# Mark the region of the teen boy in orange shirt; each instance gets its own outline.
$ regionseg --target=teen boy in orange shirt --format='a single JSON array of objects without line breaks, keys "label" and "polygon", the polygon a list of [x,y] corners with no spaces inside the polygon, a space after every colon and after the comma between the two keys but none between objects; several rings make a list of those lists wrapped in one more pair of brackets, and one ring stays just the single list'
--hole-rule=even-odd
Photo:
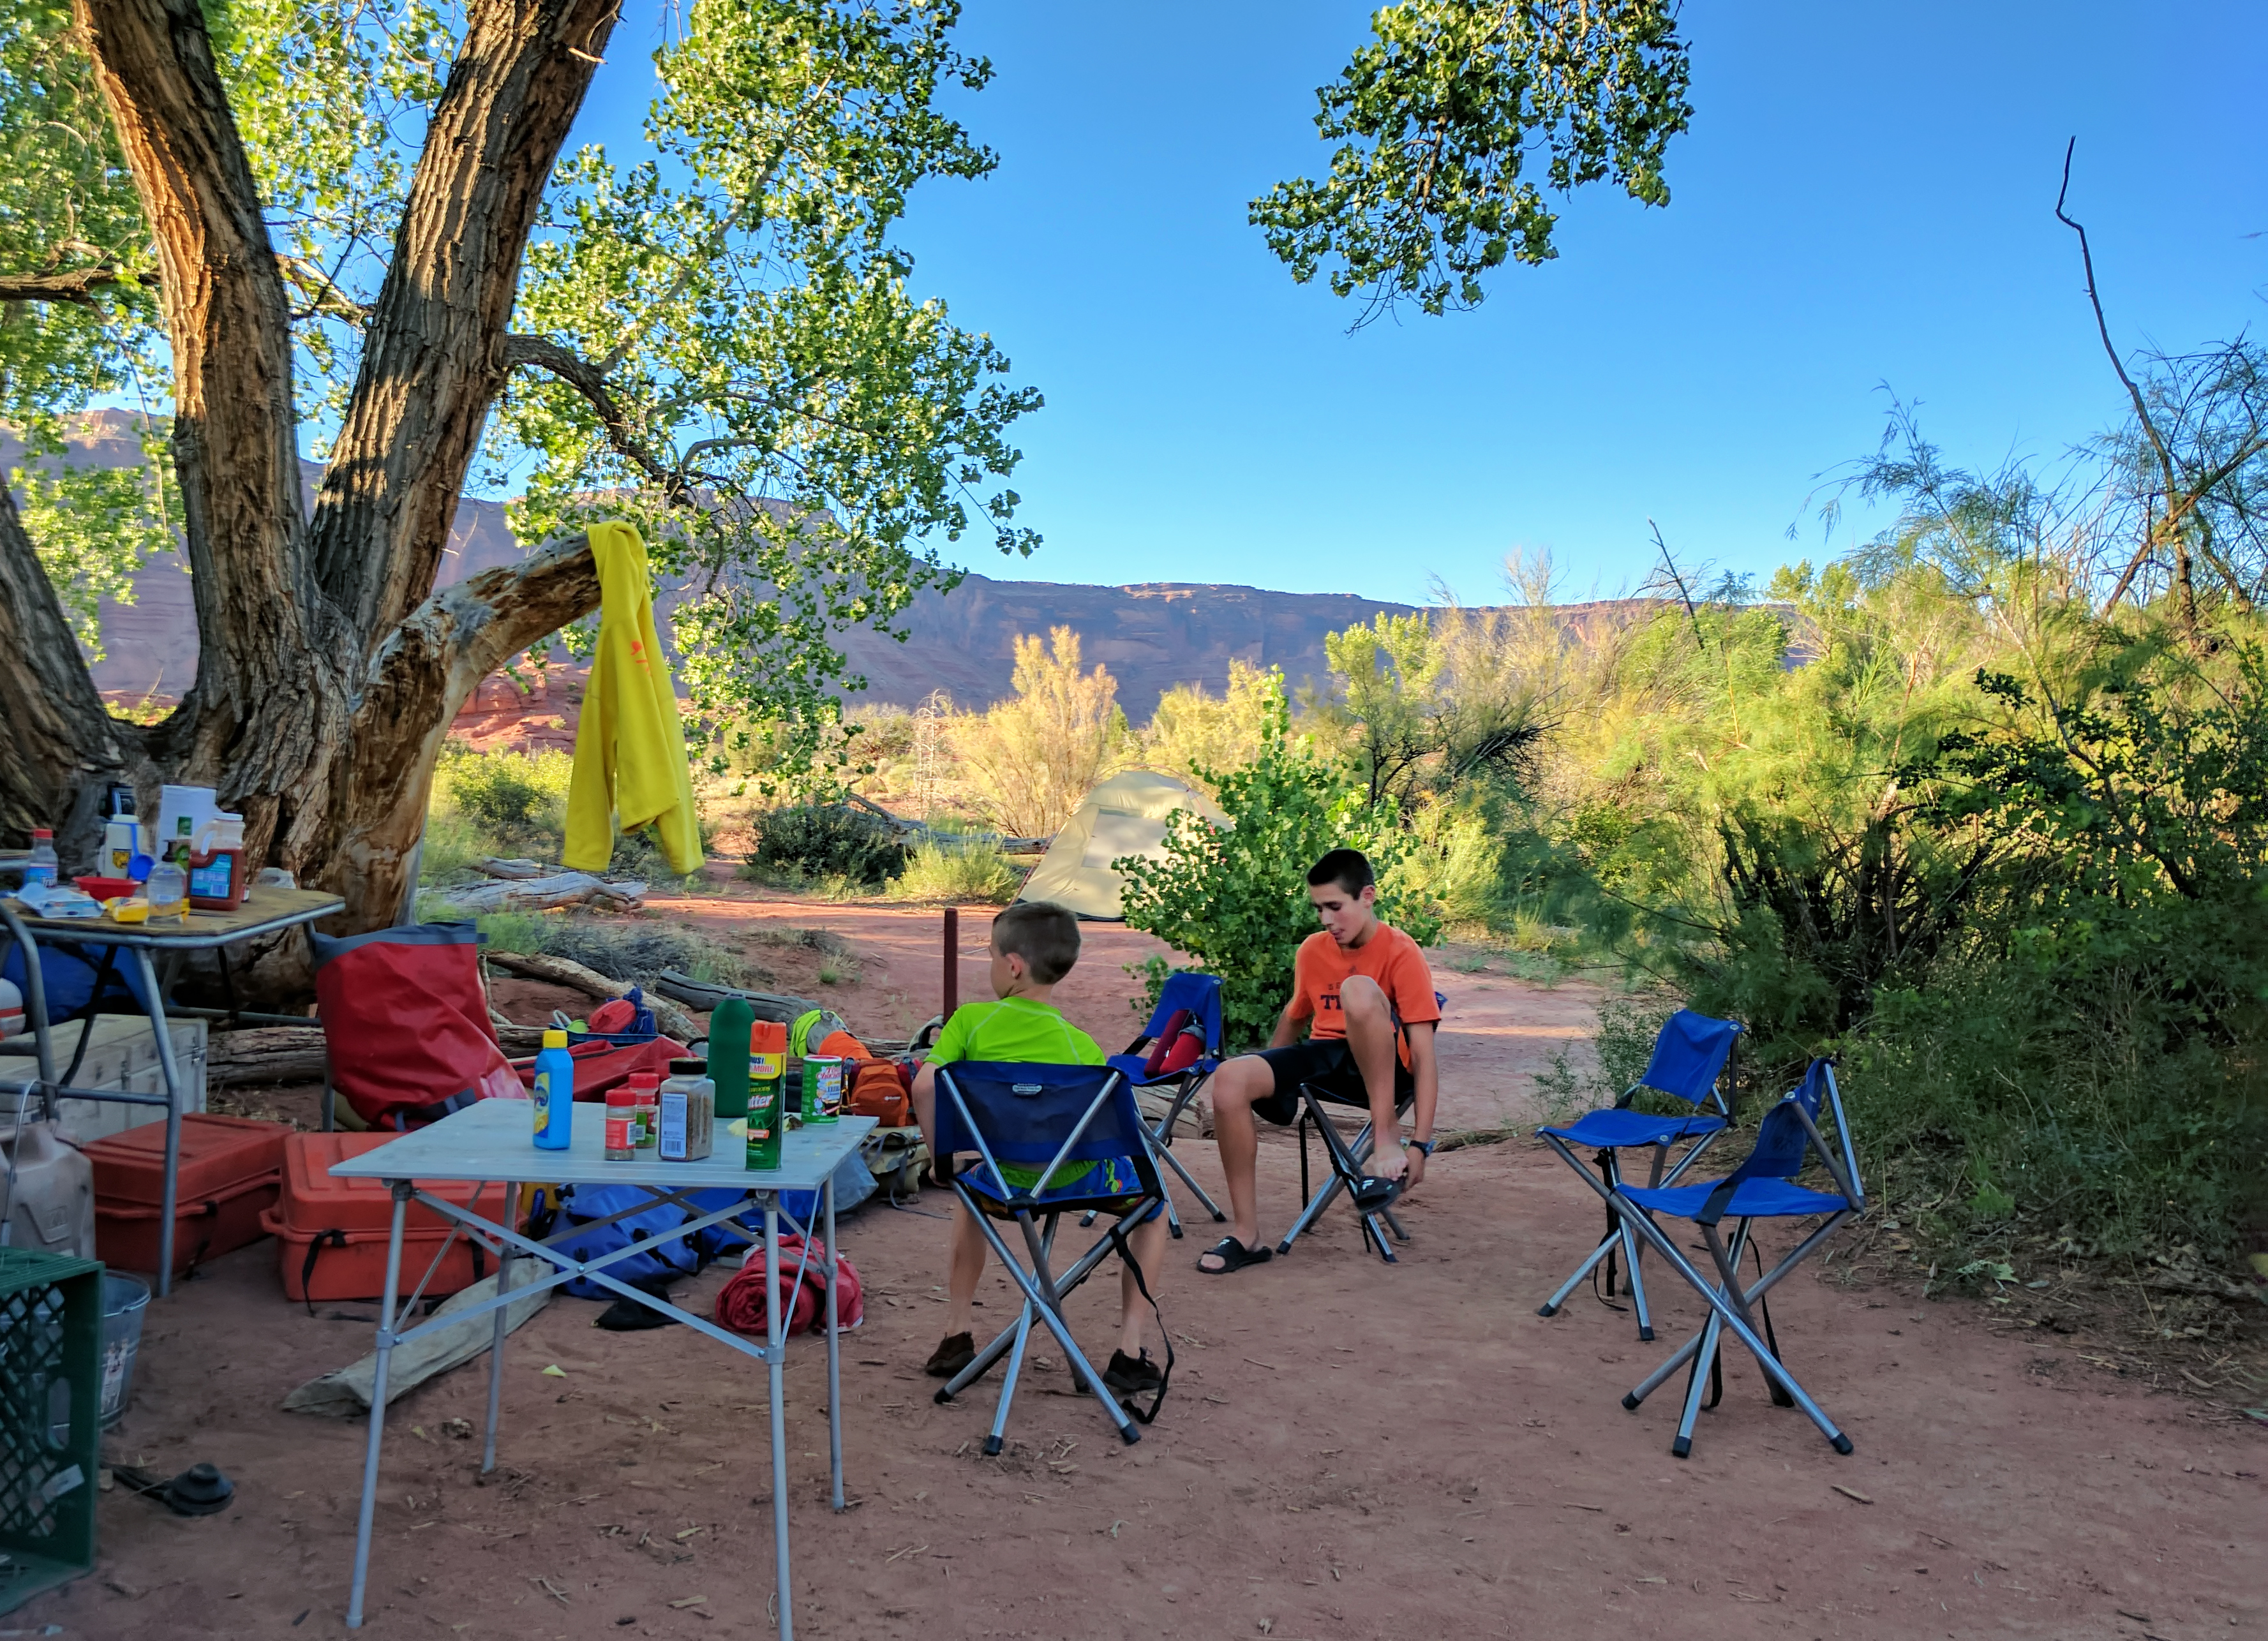
[{"label": "teen boy in orange shirt", "polygon": [[[1434,1036],[1440,1012],[1428,966],[1413,939],[1376,918],[1374,878],[1366,857],[1349,848],[1326,853],[1307,873],[1308,894],[1323,929],[1303,942],[1295,959],[1295,993],[1283,1010],[1268,1049],[1223,1063],[1209,1086],[1216,1135],[1231,1199],[1233,1233],[1199,1255],[1199,1271],[1221,1275],[1270,1258],[1274,1251],[1260,1237],[1256,1197],[1256,1115],[1283,1126],[1296,1121],[1302,1082],[1333,1090],[1368,1104],[1378,1144],[1366,1167],[1370,1177],[1418,1185],[1431,1152],[1438,1085]],[[1411,1096],[1413,1136],[1398,1144],[1397,1098]]]}]

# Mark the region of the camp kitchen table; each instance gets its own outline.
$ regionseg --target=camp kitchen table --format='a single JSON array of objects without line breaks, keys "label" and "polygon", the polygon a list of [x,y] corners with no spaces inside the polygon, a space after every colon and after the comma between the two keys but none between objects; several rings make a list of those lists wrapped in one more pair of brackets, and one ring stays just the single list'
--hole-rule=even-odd
[{"label": "camp kitchen table", "polygon": [[[49,918],[29,916],[13,898],[0,899],[0,918],[24,956],[27,1012],[35,1036],[36,1059],[48,1096],[166,1107],[166,1123],[158,1293],[168,1295],[173,1274],[182,1089],[153,954],[220,950],[341,912],[345,904],[338,896],[323,892],[254,886],[235,911],[189,910],[186,922],[120,924],[110,918]],[[132,953],[152,1025],[166,1094],[162,1097],[122,1090],[64,1086],[57,1083],[38,944],[118,946]],[[247,1016],[265,1020],[282,1017]]]},{"label": "camp kitchen table", "polygon": [[[582,1276],[768,1365],[778,1635],[792,1638],[783,1372],[785,1352],[782,1306],[768,1303],[769,1336],[762,1346],[626,1284],[603,1268],[745,1211],[745,1200],[715,1211],[701,1211],[679,1193],[719,1188],[757,1195],[764,1212],[763,1255],[770,1295],[779,1294],[779,1192],[818,1192],[825,1247],[817,1272],[824,1284],[833,1508],[843,1508],[833,1174],[877,1123],[873,1117],[850,1117],[790,1130],[778,1171],[751,1172],[744,1166],[745,1143],[720,1120],[711,1158],[695,1162],[608,1161],[604,1157],[602,1107],[588,1101],[576,1107],[568,1150],[539,1150],[533,1142],[532,1108],[522,1100],[485,1100],[329,1169],[333,1176],[382,1180],[392,1188],[393,1207],[348,1624],[361,1627],[386,1411],[391,1350],[431,1328],[453,1325],[491,1311],[495,1314],[482,1472],[495,1467],[506,1306],[524,1295]],[[554,1241],[668,1202],[688,1211],[685,1224],[660,1236],[583,1261],[416,1188],[420,1181],[499,1184],[508,1222],[520,1182],[640,1186],[652,1196],[634,1209],[558,1233]],[[488,1301],[396,1334],[405,1218],[413,1200],[491,1243],[499,1261],[497,1292]],[[540,1280],[514,1285],[509,1278],[514,1252],[546,1261],[556,1268]]]}]

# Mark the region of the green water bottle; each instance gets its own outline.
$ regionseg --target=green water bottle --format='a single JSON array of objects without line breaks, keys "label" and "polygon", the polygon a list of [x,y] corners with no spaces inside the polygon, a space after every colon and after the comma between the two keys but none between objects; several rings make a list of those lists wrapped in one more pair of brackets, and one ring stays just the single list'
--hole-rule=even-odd
[{"label": "green water bottle", "polygon": [[755,1016],[749,1004],[742,998],[729,996],[717,1005],[709,1020],[708,1074],[715,1085],[715,1115],[721,1120],[745,1116],[747,1113],[751,1033]]}]

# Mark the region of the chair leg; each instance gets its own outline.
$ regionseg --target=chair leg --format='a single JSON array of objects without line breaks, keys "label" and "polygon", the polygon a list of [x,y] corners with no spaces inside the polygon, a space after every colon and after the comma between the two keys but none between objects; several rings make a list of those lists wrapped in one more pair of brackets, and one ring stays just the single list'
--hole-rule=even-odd
[{"label": "chair leg", "polygon": [[1005,1429],[1027,1348],[1033,1319],[1033,1307],[1028,1302],[1022,1307],[1016,1328],[994,1420],[983,1446],[986,1456],[995,1456],[1003,1450]]},{"label": "chair leg", "polygon": [[1620,1230],[1620,1238],[1624,1246],[1627,1282],[1638,1319],[1638,1336],[1641,1342],[1652,1342],[1654,1336],[1639,1265],[1638,1237],[1625,1218]]},{"label": "chair leg", "polygon": [[1539,1308],[1537,1314],[1547,1318],[1555,1315],[1567,1299],[1616,1245],[1616,1237],[1610,1235],[1601,1240],[1592,1252],[1567,1279]]},{"label": "chair leg", "polygon": [[1689,1457],[1705,1387],[1719,1346],[1722,1328],[1720,1319],[1712,1312],[1705,1328],[1701,1346],[1694,1358],[1678,1428],[1670,1450],[1675,1457]]}]

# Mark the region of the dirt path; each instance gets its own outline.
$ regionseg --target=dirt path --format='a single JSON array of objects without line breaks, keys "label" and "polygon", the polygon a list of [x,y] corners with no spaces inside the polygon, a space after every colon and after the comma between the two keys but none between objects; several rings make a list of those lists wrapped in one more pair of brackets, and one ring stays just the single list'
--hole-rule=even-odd
[{"label": "dirt path", "polygon": [[[1797,1278],[1776,1295],[1775,1320],[1794,1368],[1858,1444],[1842,1459],[1737,1359],[1690,1461],[1668,1456],[1680,1380],[1633,1414],[1618,1398],[1696,1322],[1698,1307],[1659,1283],[1663,1341],[1640,1345],[1628,1318],[1582,1297],[1549,1321],[1534,1306],[1596,1235],[1596,1202],[1548,1154],[1520,1141],[1445,1153],[1404,1215],[1414,1240],[1393,1269],[1362,1252],[1343,1211],[1285,1259],[1221,1280],[1190,1269],[1201,1224],[1159,1275],[1179,1360],[1167,1410],[1138,1446],[1123,1448],[1044,1348],[998,1461],[978,1457],[993,1387],[938,1408],[918,1365],[936,1340],[941,1200],[850,1216],[843,1245],[867,1280],[868,1320],[843,1348],[849,1514],[826,1509],[823,1350],[811,1339],[791,1345],[790,1446],[799,1624],[816,1637],[1601,1636],[1661,1628],[1695,1637],[2239,1637],[2267,1630],[2262,1433],[2096,1371],[2085,1340],[2020,1332],[1984,1306]],[[484,1364],[424,1387],[394,1408],[364,1634],[449,1637],[754,1637],[765,1632],[770,1517],[761,1372],[680,1329],[615,1336],[592,1328],[597,1305],[560,1299],[508,1346],[500,1472],[482,1486],[477,1439],[453,1439],[447,1422],[482,1420]],[[224,1516],[180,1520],[121,1493],[103,1498],[99,1574],[33,1603],[8,1622],[118,1640],[341,1635],[364,1427],[276,1411],[289,1387],[369,1348],[372,1305],[285,1306],[267,1242],[223,1260],[151,1314],[135,1402],[109,1450],[163,1471],[209,1458],[236,1477],[239,1501]],[[1454,1098],[1476,1127],[1527,1097],[1510,1065],[1580,1021],[1580,993],[1517,990],[1500,976],[1450,975]],[[836,927],[862,961],[856,991],[925,1018],[940,987],[932,915],[694,903],[688,921]],[[1139,936],[1095,930],[1072,1012],[1125,1010],[1102,977],[1144,950]],[[1297,1206],[1296,1148],[1279,1137],[1262,1148],[1264,1214],[1278,1230]],[[1071,1302],[1080,1338],[1107,1350],[1113,1302],[1097,1284]],[[987,1316],[1011,1321],[1005,1281],[988,1277]],[[1211,1146],[1184,1143],[1193,1170],[1217,1186]],[[703,1307],[725,1274],[713,1269],[679,1293]]]}]

